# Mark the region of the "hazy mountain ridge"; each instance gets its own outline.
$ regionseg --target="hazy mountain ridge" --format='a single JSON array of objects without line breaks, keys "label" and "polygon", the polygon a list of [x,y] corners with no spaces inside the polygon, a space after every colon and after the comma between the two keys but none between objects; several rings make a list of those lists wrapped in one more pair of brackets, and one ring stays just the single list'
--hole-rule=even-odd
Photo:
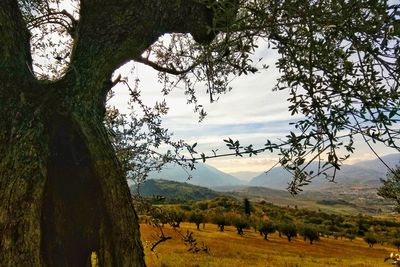
[{"label": "hazy mountain ridge", "polygon": [[[343,165],[340,171],[338,171],[335,181],[337,183],[331,183],[322,176],[314,178],[311,184],[303,188],[306,190],[310,190],[339,187],[346,185],[361,184],[376,187],[380,185],[380,179],[386,177],[387,168],[383,165],[379,159],[373,159],[375,160],[362,161],[352,165]],[[251,179],[248,184],[254,186],[262,186],[275,189],[285,189],[292,178],[291,174],[281,167],[276,167],[267,173],[263,173]],[[389,167],[393,168],[400,162],[400,154],[391,154],[381,157]],[[310,170],[317,170],[317,163],[312,163]]]},{"label": "hazy mountain ridge", "polygon": [[239,172],[230,172],[229,174],[243,181],[249,181],[254,177],[260,174],[258,173],[260,172],[243,171]]},{"label": "hazy mountain ridge", "polygon": [[[161,179],[189,183],[195,185],[204,186],[210,188],[218,186],[231,185],[241,185],[247,183],[231,175],[223,172],[213,167],[203,163],[195,164],[196,169],[192,171],[189,170],[185,171],[181,166],[173,164],[169,164],[159,172],[153,172],[149,173],[149,179]],[[190,174],[192,176],[190,180],[187,180]]]},{"label": "hazy mountain ridge", "polygon": [[380,158],[386,163],[384,164],[383,164],[381,160],[377,159],[369,160],[362,161],[354,164],[353,166],[355,166],[366,169],[371,169],[380,172],[385,176],[387,172],[387,168],[385,164],[387,165],[391,168],[395,168],[396,166],[400,166],[400,153],[395,153],[397,154],[392,154],[386,155]]},{"label": "hazy mountain ridge", "polygon": [[[152,172],[148,175],[150,179],[161,179],[187,183],[207,187],[213,189],[221,189],[222,187],[239,186],[260,186],[274,189],[285,190],[292,178],[291,174],[281,167],[276,167],[269,171],[268,174],[262,173],[254,177],[247,182],[231,175],[223,172],[207,164],[199,163],[194,171],[185,171],[181,166],[177,165],[169,164],[160,172]],[[370,188],[377,188],[380,184],[380,179],[386,177],[386,169],[378,158],[373,160],[362,161],[352,165],[343,165],[337,175],[335,183],[330,183],[323,177],[316,177],[309,186],[304,187],[304,190],[320,190],[325,189],[332,190],[337,189],[344,190],[353,185],[361,185]],[[400,160],[400,153],[383,156],[382,159],[391,167],[395,167]],[[240,172],[237,176],[248,175],[253,172]],[[311,169],[317,170],[317,163],[312,163]],[[190,174],[192,178],[188,180]]]}]

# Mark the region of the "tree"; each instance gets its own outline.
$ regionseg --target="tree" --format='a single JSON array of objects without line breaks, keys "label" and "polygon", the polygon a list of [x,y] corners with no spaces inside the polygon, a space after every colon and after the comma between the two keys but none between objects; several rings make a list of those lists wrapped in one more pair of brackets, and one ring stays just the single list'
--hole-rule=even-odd
[{"label": "tree", "polygon": [[283,223],[277,228],[279,228],[279,232],[287,237],[287,238],[290,243],[292,239],[297,236],[297,228],[295,224],[291,222],[285,222],[287,223]]},{"label": "tree", "polygon": [[[73,12],[64,10],[57,0],[1,0],[0,5],[0,194],[0,227],[2,231],[0,245],[0,266],[84,266],[94,251],[101,266],[144,266],[143,253],[136,216],[125,179],[128,171],[122,167],[124,153],[115,154],[109,132],[104,125],[107,95],[116,83],[128,83],[122,77],[112,77],[113,71],[131,59],[159,70],[167,94],[176,84],[174,77],[182,82],[189,99],[202,118],[206,113],[197,101],[195,84],[205,84],[211,101],[229,89],[230,76],[257,72],[250,55],[258,45],[257,40],[264,39],[282,55],[277,65],[282,73],[277,88],[290,90],[290,112],[303,114],[303,118],[296,123],[297,132],[291,132],[283,143],[276,144],[268,140],[265,147],[254,149],[251,145],[243,147],[236,141],[226,140],[234,155],[245,153],[251,155],[270,150],[280,150],[280,163],[295,176],[290,191],[296,192],[316,175],[333,168],[332,180],[346,155],[336,153],[343,147],[351,154],[355,134],[383,143],[398,150],[398,136],[395,126],[399,115],[398,64],[399,29],[398,24],[398,5],[388,6],[385,1],[323,1],[318,6],[312,1],[277,1],[149,0],[143,1],[71,0]],[[328,161],[315,173],[306,170],[306,158],[316,159],[324,155]],[[131,87],[131,98],[140,105],[140,93]],[[196,162],[194,146],[187,147],[192,154],[188,163]],[[166,33],[172,33],[170,40],[156,40]],[[159,128],[153,123],[150,132],[157,135]],[[163,105],[158,105],[156,111],[163,112]],[[50,64],[41,63],[47,58],[51,58]],[[200,160],[208,158],[202,153]]]},{"label": "tree", "polygon": [[244,213],[249,216],[250,215],[252,211],[252,207],[250,202],[248,198],[244,198],[243,202],[244,208]]},{"label": "tree", "polygon": [[223,213],[218,213],[213,215],[211,220],[213,223],[217,225],[221,232],[225,231],[224,230],[224,227],[229,224],[228,220],[227,219]]},{"label": "tree", "polygon": [[275,224],[272,222],[268,220],[269,221],[261,221],[259,225],[258,230],[264,237],[265,240],[268,240],[268,235],[275,232],[277,228]]},{"label": "tree", "polygon": [[397,239],[392,240],[392,244],[398,249],[399,252],[400,248],[400,239],[397,238]]},{"label": "tree", "polygon": [[181,210],[176,208],[173,208],[169,209],[163,210],[166,215],[170,224],[173,228],[178,228],[180,227],[180,223],[184,221],[185,219],[185,213]]},{"label": "tree", "polygon": [[313,244],[313,241],[315,241],[319,240],[319,232],[312,226],[308,225],[304,225],[301,229],[300,232],[302,233],[299,233],[303,236],[304,240],[304,241],[309,240],[310,244]]},{"label": "tree", "polygon": [[[114,84],[111,80],[113,71],[128,60],[137,58],[162,35],[169,32],[191,33],[196,41],[206,43],[213,37],[207,32],[212,22],[212,12],[204,5],[190,0],[181,5],[179,1],[79,1],[79,15],[76,19],[65,11],[53,9],[56,0],[1,0],[0,5],[0,155],[0,228],[2,232],[0,244],[0,266],[85,266],[94,251],[101,266],[144,266],[143,248],[140,241],[138,220],[132,205],[129,189],[103,123],[106,96]],[[53,80],[43,80],[33,76],[32,59],[29,30],[43,24],[61,25],[63,32],[67,30],[72,42],[67,67]]]},{"label": "tree", "polygon": [[364,239],[364,240],[369,246],[371,249],[377,242],[378,244],[378,240],[376,236],[375,235],[375,234],[369,232],[365,234]]},{"label": "tree", "polygon": [[244,234],[244,229],[248,228],[249,226],[249,222],[247,217],[244,217],[240,215],[236,214],[237,215],[231,216],[230,221],[231,219],[231,225],[235,226],[237,230],[237,234],[242,235]]},{"label": "tree", "polygon": [[204,213],[198,211],[194,211],[190,213],[189,218],[189,222],[195,223],[198,231],[199,229],[200,231],[200,224],[206,222],[206,218],[204,214]]},{"label": "tree", "polygon": [[386,179],[380,179],[383,184],[378,190],[378,195],[384,198],[392,201],[396,203],[395,210],[400,213],[400,169],[398,165],[394,170],[388,172],[387,175]]}]

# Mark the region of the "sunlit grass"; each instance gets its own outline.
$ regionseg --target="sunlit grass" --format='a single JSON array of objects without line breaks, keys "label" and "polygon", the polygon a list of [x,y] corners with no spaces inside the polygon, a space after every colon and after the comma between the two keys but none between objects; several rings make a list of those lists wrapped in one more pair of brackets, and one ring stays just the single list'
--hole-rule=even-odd
[{"label": "sunlit grass", "polygon": [[276,234],[269,235],[269,241],[265,241],[260,235],[252,230],[246,230],[244,236],[239,236],[233,227],[227,227],[225,232],[218,231],[216,225],[207,224],[205,229],[195,230],[195,224],[183,223],[180,230],[183,234],[188,230],[193,231],[195,237],[200,245],[204,242],[210,249],[210,255],[200,252],[195,254],[188,252],[187,248],[178,235],[169,226],[164,228],[166,234],[174,238],[161,244],[155,249],[155,253],[150,251],[150,244],[157,239],[154,229],[148,225],[141,225],[142,239],[145,246],[146,260],[147,266],[161,266],[165,267],[186,266],[230,266],[234,267],[263,266],[335,266],[391,266],[383,261],[391,252],[395,251],[394,247],[377,245],[371,248],[361,239],[352,240],[336,240],[332,238],[323,238],[311,245],[300,237],[289,243],[286,238],[280,237]]}]

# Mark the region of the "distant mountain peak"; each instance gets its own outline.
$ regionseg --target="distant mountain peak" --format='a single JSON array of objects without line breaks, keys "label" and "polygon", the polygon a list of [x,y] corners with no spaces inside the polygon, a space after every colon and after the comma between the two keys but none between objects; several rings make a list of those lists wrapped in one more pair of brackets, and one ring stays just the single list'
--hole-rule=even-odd
[{"label": "distant mountain peak", "polygon": [[[199,163],[195,165],[196,169],[192,171],[188,170],[185,171],[181,166],[174,164],[168,164],[159,172],[152,172],[148,175],[150,179],[161,179],[174,181],[181,182],[185,182],[196,185],[212,188],[219,186],[225,186],[240,185],[246,183],[229,174],[223,172],[212,166],[203,163]],[[188,180],[189,174],[192,178]]]}]

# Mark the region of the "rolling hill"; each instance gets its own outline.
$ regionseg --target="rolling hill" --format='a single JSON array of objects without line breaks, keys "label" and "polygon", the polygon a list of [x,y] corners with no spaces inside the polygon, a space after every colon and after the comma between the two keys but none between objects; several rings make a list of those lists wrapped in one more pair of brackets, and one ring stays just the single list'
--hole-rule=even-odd
[{"label": "rolling hill", "polygon": [[[146,197],[151,197],[160,196],[165,197],[169,199],[189,201],[194,200],[201,200],[214,198],[221,195],[221,193],[212,190],[208,188],[184,183],[166,180],[156,179],[149,179],[140,185],[139,190],[140,195]],[[131,192],[137,192],[136,186],[131,186]]]},{"label": "rolling hill", "polygon": [[[314,210],[321,210],[328,213],[332,213],[355,214],[360,212],[369,214],[386,213],[391,211],[392,207],[391,203],[380,198],[376,195],[376,191],[369,188],[359,188],[345,187],[350,193],[341,193],[337,191],[322,190],[314,191],[307,191],[295,196],[284,190],[279,190],[262,187],[242,186],[234,186],[218,187],[218,192],[208,188],[189,184],[166,180],[150,179],[141,184],[140,189],[141,196],[148,197],[152,197],[159,201],[164,199],[168,202],[179,203],[183,204],[187,202],[194,201],[214,199],[220,196],[228,196],[241,199],[246,198],[256,202],[265,201],[278,206],[286,206],[302,208]],[[131,191],[135,194],[138,190],[131,184]]]}]

